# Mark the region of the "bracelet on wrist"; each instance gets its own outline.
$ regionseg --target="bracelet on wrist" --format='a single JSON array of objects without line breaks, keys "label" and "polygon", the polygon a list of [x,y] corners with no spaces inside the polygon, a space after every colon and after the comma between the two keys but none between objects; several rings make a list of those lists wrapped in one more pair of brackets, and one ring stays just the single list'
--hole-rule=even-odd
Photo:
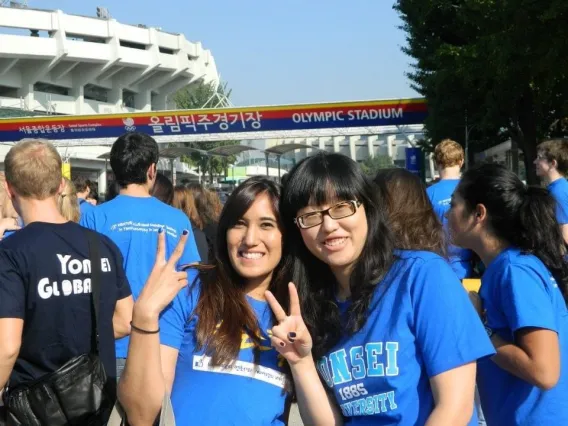
[{"label": "bracelet on wrist", "polygon": [[157,330],[146,330],[138,327],[134,325],[132,321],[130,322],[131,328],[132,330],[142,334],[147,334],[147,335],[160,333],[159,332],[160,330],[159,326]]}]

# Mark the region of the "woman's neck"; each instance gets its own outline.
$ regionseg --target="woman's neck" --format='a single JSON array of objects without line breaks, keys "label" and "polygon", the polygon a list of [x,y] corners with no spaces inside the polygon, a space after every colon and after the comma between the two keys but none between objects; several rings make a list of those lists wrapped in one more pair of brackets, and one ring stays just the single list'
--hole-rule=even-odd
[{"label": "woman's neck", "polygon": [[265,301],[265,292],[269,289],[272,278],[272,272],[266,276],[246,280],[245,285],[245,293],[252,298],[256,300]]},{"label": "woman's neck", "polygon": [[488,267],[491,263],[500,253],[511,245],[511,244],[496,237],[491,235],[486,235],[481,238],[476,246],[472,248],[474,252],[476,252],[485,266]]},{"label": "woman's neck", "polygon": [[340,301],[345,301],[351,297],[350,280],[352,271],[352,267],[344,267],[340,268],[332,268],[332,272],[336,279],[338,284],[336,297]]}]

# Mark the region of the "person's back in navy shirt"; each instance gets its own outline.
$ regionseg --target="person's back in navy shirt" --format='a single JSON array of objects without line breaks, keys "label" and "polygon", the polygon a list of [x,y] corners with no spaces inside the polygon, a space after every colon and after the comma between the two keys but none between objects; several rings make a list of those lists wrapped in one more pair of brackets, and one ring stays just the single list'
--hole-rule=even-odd
[{"label": "person's back in navy shirt", "polygon": [[[0,244],[0,318],[20,318],[25,321],[21,347],[9,381],[11,387],[37,379],[58,369],[72,358],[90,352],[92,343],[91,271],[86,233],[92,232],[72,222],[60,224],[39,222],[32,222]],[[131,291],[122,266],[122,257],[115,244],[106,237],[98,235],[100,243],[101,268],[100,317],[100,356],[110,381],[116,376],[114,345],[113,316],[117,301],[130,296]]]}]

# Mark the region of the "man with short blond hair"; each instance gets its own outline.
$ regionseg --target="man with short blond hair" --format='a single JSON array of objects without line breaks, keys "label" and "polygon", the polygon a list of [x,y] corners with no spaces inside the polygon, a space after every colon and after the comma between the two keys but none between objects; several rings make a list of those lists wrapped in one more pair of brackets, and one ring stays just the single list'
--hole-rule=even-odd
[{"label": "man with short blond hair", "polygon": [[[39,140],[26,140],[12,147],[5,159],[6,191],[25,226],[0,244],[0,390],[9,382],[10,388],[29,383],[57,370],[74,357],[91,352],[92,343],[91,282],[90,255],[86,235],[93,232],[65,219],[57,208],[57,198],[64,188],[60,156],[52,144]],[[124,273],[121,252],[107,237],[94,233],[99,243],[100,258],[93,261],[101,263],[99,330],[100,357],[109,379],[109,391],[115,389],[116,371],[114,352],[114,339],[129,334],[133,302],[129,285]]]},{"label": "man with short blond hair", "polygon": [[[435,147],[434,153],[434,157],[440,177],[440,181],[433,185],[427,188],[427,193],[433,206],[435,212],[444,226],[449,240],[449,235],[447,221],[445,215],[450,208],[452,195],[459,182],[461,174],[461,169],[464,164],[464,150],[460,144],[450,139],[445,139]],[[471,277],[473,267],[471,263],[472,255],[471,251],[451,245],[448,248],[449,259],[452,267],[460,279]]]}]

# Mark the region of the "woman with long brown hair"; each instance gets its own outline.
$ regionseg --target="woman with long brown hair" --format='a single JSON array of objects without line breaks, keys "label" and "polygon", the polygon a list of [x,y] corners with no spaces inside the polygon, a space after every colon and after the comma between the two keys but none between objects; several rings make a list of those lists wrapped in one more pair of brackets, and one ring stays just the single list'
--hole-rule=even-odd
[{"label": "woman with long brown hair", "polygon": [[202,263],[208,263],[213,245],[210,246],[206,236],[202,229],[197,225],[196,220],[201,224],[201,220],[198,215],[193,192],[188,188],[184,186],[178,186],[174,188],[173,195],[173,201],[172,206],[180,210],[186,214],[190,221],[197,248],[201,259]]},{"label": "woman with long brown hair", "polygon": [[194,203],[196,208],[190,217],[194,222],[198,228],[204,232],[211,250],[214,251],[217,238],[217,231],[219,218],[223,207],[216,193],[205,188],[200,184],[196,183],[191,183],[186,186],[193,196]]},{"label": "woman with long brown hair", "polygon": [[426,192],[426,187],[419,177],[405,169],[398,168],[379,170],[374,180],[382,193],[382,197],[387,200],[387,213],[395,239],[396,248],[406,250],[423,250],[433,252],[443,257],[447,254],[445,234],[441,223],[436,215]]},{"label": "woman with long brown hair", "polygon": [[142,293],[136,303],[133,314],[132,333],[126,367],[119,384],[119,396],[131,424],[152,425],[157,416],[165,393],[171,394],[177,425],[287,425],[291,395],[286,367],[271,344],[271,331],[275,321],[264,295],[268,289],[284,301],[287,297],[288,270],[283,263],[284,240],[279,211],[279,187],[267,178],[254,177],[241,184],[228,199],[220,218],[215,258],[212,266],[195,266],[189,269],[189,290],[183,290],[174,298]]}]

